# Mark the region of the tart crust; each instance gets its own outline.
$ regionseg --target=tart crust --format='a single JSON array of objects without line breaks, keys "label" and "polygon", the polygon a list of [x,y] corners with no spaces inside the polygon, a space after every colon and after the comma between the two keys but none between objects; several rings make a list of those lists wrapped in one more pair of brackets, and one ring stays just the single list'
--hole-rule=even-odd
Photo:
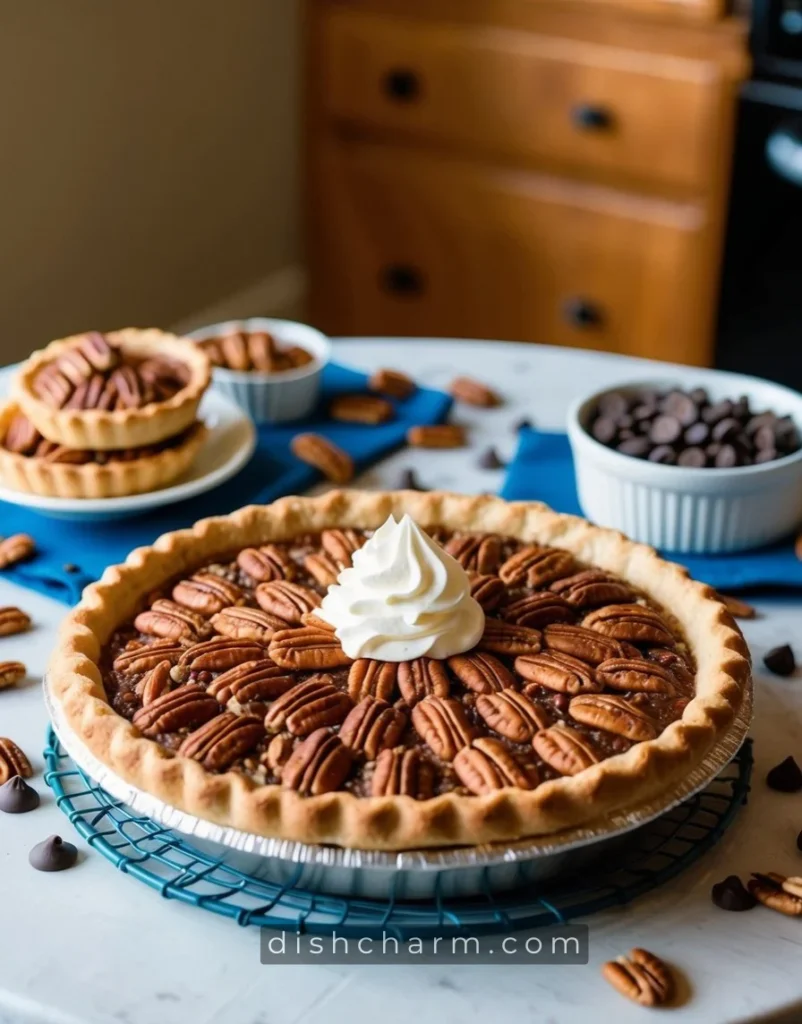
[{"label": "tart crust", "polygon": [[168,399],[139,408],[107,410],[90,409],[86,410],[54,409],[39,399],[33,390],[33,382],[41,369],[79,341],[83,334],[51,342],[46,348],[32,354],[20,369],[13,381],[12,394],[24,413],[42,435],[52,442],[77,449],[117,450],[154,444],[183,432],[196,420],[199,402],[211,379],[211,365],[207,357],[194,342],[156,329],[125,328],[105,335],[112,343],[122,344],[128,351],[144,358],[155,356],[169,357],[186,365],[191,372],[188,383]]},{"label": "tart crust", "polygon": [[[92,753],[130,783],[193,815],[264,836],[366,849],[395,850],[504,841],[551,833],[597,819],[611,811],[639,804],[671,786],[693,769],[730,725],[751,682],[749,651],[731,616],[708,586],[691,580],[682,567],[661,560],[651,548],[536,503],[509,503],[493,497],[468,497],[445,493],[335,491],[319,498],[286,498],[267,506],[249,506],[229,516],[199,521],[193,528],[161,536],[152,547],[134,550],[123,565],[110,567],[65,620],[49,669],[53,693],[68,723]],[[421,526],[495,533],[566,549],[581,560],[622,576],[668,611],[682,631],[697,663],[696,696],[656,740],[642,742],[573,776],[546,781],[532,791],[508,788],[481,797],[449,792],[421,802],[408,797],[358,797],[342,790],[309,798],[275,785],[259,785],[239,773],[210,774],[197,761],[174,755],[142,734],[108,705],[98,665],[101,649],[117,626],[138,611],[148,591],[207,560],[253,546],[338,527],[378,528],[390,514],[409,513]]]},{"label": "tart crust", "polygon": [[[43,496],[76,499],[114,498],[152,492],[168,486],[189,468],[203,444],[208,432],[202,423],[198,422],[183,435],[178,443],[159,452],[126,461],[118,460],[101,464],[94,462],[83,464],[57,463],[18,454],[0,446],[0,480],[11,489]],[[18,411],[16,404],[8,403],[0,408],[0,436],[4,435],[9,421]]]}]

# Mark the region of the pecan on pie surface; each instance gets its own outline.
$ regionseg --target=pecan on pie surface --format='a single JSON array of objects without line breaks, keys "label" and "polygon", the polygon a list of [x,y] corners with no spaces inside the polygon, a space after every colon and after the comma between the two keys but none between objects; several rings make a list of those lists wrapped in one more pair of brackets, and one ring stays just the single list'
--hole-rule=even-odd
[{"label": "pecan on pie surface", "polygon": [[[164,537],[105,574],[67,619],[51,665],[52,692],[67,722],[94,754],[133,784],[200,817],[268,836],[373,849],[400,849],[500,841],[553,832],[638,803],[675,784],[696,765],[730,724],[751,681],[747,648],[734,622],[710,590],[642,545],[539,505],[434,493],[364,493],[351,491],[251,508]],[[404,555],[371,575],[389,548]],[[362,587],[366,578],[391,596]],[[388,516],[413,518],[388,527]]]}]

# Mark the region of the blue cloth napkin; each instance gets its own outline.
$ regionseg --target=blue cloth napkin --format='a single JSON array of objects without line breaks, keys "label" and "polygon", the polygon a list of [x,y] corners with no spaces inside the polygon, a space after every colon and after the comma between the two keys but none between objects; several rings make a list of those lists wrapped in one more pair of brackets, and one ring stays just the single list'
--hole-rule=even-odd
[{"label": "blue cloth napkin", "polygon": [[137,517],[104,521],[69,521],[45,517],[32,510],[0,501],[0,532],[4,537],[21,531],[33,535],[39,552],[31,562],[19,564],[4,572],[2,576],[68,603],[76,603],[84,586],[99,577],[107,566],[123,561],[132,548],[151,543],[159,534],[190,525],[200,518],[227,513],[245,505],[268,503],[283,495],[301,493],[321,478],[319,472],[297,459],[288,448],[292,437],[302,430],[312,430],[325,436],[351,454],[360,470],[405,444],[406,431],[412,425],[437,423],[445,419],[451,406],[451,397],[437,391],[420,388],[407,400],[395,403],[397,415],[393,422],[372,426],[334,422],[326,418],[325,409],[336,394],[366,391],[366,375],[333,363],[324,372],[321,401],[315,414],[304,422],[280,426],[265,425],[259,428],[257,448],[251,460],[235,477],[210,491],[180,503],[164,506]]},{"label": "blue cloth napkin", "polygon": [[[582,514],[577,496],[572,455],[566,434],[523,429],[520,434],[518,450],[509,466],[501,495],[510,500],[541,500],[559,512]],[[802,587],[802,562],[795,556],[793,538],[773,545],[751,551],[725,555],[666,555],[667,559],[681,562],[694,577],[722,591],[767,587]]]}]

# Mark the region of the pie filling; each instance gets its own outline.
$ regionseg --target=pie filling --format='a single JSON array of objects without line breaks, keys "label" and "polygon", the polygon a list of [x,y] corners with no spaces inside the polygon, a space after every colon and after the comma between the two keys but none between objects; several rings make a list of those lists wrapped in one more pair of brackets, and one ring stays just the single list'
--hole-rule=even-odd
[{"label": "pie filling", "polygon": [[[674,619],[621,578],[575,560],[569,552],[496,535],[432,530],[429,535],[448,555],[398,576],[407,596],[394,621],[414,652],[426,649],[427,626],[452,605],[464,618],[456,636],[474,644],[476,619],[465,602],[481,606],[478,644],[446,657],[415,656],[406,661],[347,655],[355,642],[398,658],[398,643],[370,645],[371,638],[332,624],[338,617],[327,609],[347,606],[348,625],[360,614],[380,614],[384,633],[396,604],[393,594],[353,601],[354,575],[386,581],[392,567],[372,564],[364,547],[373,531],[333,529],[255,548],[206,565],[150,594],[144,610],[110,636],[100,662],[108,700],[117,712],[166,749],[197,760],[210,772],[238,771],[257,784],[280,785],[308,796],[340,790],[363,796],[407,795],[420,800],[446,792],[482,794],[506,787],[533,789],[546,780],[575,774],[642,741],[652,740],[680,716],[695,692],[695,666]],[[411,640],[404,632],[413,620],[418,624]],[[465,594],[454,596],[458,579],[464,580]]]}]

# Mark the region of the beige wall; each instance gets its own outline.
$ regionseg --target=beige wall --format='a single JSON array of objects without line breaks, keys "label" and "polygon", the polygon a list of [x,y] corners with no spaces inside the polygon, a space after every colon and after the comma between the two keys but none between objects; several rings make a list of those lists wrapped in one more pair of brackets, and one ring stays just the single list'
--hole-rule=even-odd
[{"label": "beige wall", "polygon": [[94,327],[108,329],[126,324],[170,325],[298,260],[297,187],[299,0],[0,0],[0,363],[18,357],[51,338]]}]

